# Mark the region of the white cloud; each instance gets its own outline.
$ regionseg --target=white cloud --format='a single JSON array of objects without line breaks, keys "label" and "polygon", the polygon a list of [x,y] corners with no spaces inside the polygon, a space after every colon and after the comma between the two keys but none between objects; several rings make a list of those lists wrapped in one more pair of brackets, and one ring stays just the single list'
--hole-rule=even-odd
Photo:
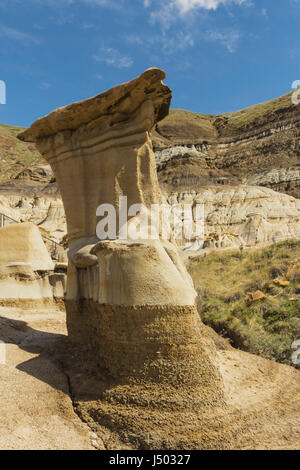
[{"label": "white cloud", "polygon": [[211,41],[217,41],[221,43],[230,53],[234,53],[236,51],[239,39],[240,39],[240,32],[238,31],[233,30],[231,31],[224,32],[220,31],[208,31],[205,35],[205,39]]},{"label": "white cloud", "polygon": [[219,5],[233,3],[242,4],[246,0],[171,0],[170,4],[174,4],[177,8],[178,9],[180,14],[184,14],[194,9],[198,9],[215,10],[217,9]]},{"label": "white cloud", "polygon": [[168,55],[174,54],[186,50],[186,49],[194,46],[194,38],[190,32],[185,32],[181,31],[174,34],[164,34],[146,35],[143,37],[135,34],[127,35],[124,38],[127,43],[132,45],[139,46],[149,49],[158,49],[162,53]]},{"label": "white cloud", "polygon": [[49,19],[59,26],[63,26],[67,24],[71,24],[73,22],[74,18],[74,14],[70,13],[65,12],[67,11],[59,10],[57,14],[58,15],[52,16],[51,15]]},{"label": "white cloud", "polygon": [[24,4],[25,2],[35,4],[39,4],[43,6],[48,5],[46,6],[61,8],[74,5],[79,3],[89,4],[93,6],[98,6],[103,7],[101,6],[112,8],[118,8],[120,3],[123,3],[123,0],[0,0],[0,7],[9,5],[13,3],[18,4]]},{"label": "white cloud", "polygon": [[92,29],[94,28],[94,24],[90,23],[83,23],[81,27],[83,28],[81,29],[88,30]]},{"label": "white cloud", "polygon": [[39,41],[35,37],[20,30],[15,28],[10,27],[3,25],[0,24],[0,37],[5,37],[13,40],[20,41],[24,43],[29,42],[34,43],[38,43]]},{"label": "white cloud", "polygon": [[163,52],[167,54],[172,54],[178,52],[180,52],[190,47],[194,47],[194,41],[193,37],[191,33],[186,33],[180,32],[176,35],[172,36],[167,35],[162,38],[162,40]]},{"label": "white cloud", "polygon": [[123,4],[123,0],[81,0],[82,2],[92,6],[96,6],[105,7],[117,10],[121,9]]},{"label": "white cloud", "polygon": [[[152,22],[160,22],[165,29],[168,29],[172,23],[176,22],[178,18],[183,18],[193,11],[200,10],[207,10],[205,11],[216,10],[220,6],[224,6],[236,4],[237,5],[252,5],[251,0],[152,0],[153,10],[151,11],[150,18]],[[151,4],[146,0],[147,8]]]},{"label": "white cloud", "polygon": [[51,83],[47,82],[43,82],[40,87],[42,89],[46,90],[51,89],[53,85]]},{"label": "white cloud", "polygon": [[108,0],[84,0],[85,2],[86,3],[95,5],[100,6],[106,6],[110,3],[109,2]]},{"label": "white cloud", "polygon": [[148,43],[153,41],[153,36],[147,35],[146,39],[141,36],[137,34],[128,34],[124,36],[125,41],[129,44],[133,45],[142,46],[144,47]]},{"label": "white cloud", "polygon": [[268,17],[268,13],[266,8],[264,8],[261,10],[261,14],[265,17],[267,18]]},{"label": "white cloud", "polygon": [[126,55],[122,55],[118,50],[111,48],[101,48],[99,54],[95,54],[93,55],[93,59],[97,62],[102,63],[100,62],[107,64],[105,65],[112,66],[118,68],[128,68],[132,66],[133,62],[132,58]]},{"label": "white cloud", "polygon": [[[43,5],[47,5],[55,7],[61,7],[67,5],[72,5],[77,1],[75,0],[27,0],[27,3],[39,4]],[[25,4],[26,0],[1,0],[0,6],[5,6],[13,4],[13,3],[18,4]]]}]

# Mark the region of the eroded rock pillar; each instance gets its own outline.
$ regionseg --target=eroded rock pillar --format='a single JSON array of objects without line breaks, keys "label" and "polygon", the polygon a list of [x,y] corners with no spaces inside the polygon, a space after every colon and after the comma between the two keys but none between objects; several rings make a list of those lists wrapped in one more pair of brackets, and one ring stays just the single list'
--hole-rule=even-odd
[{"label": "eroded rock pillar", "polygon": [[[141,203],[149,212],[152,204],[161,204],[163,200],[158,183],[150,133],[154,125],[168,114],[171,97],[171,90],[162,83],[165,73],[157,69],[150,69],[134,80],[93,98],[59,109],[35,123],[19,137],[27,141],[35,141],[38,148],[53,168],[62,196],[66,213],[70,246],[69,253],[68,284],[66,300],[68,331],[72,341],[91,343],[99,364],[105,368],[116,385],[103,392],[101,414],[105,416],[111,412],[112,403],[128,403],[136,417],[135,426],[143,428],[142,411],[135,412],[138,405],[165,408],[167,403],[181,415],[179,426],[174,420],[174,430],[181,435],[185,421],[193,432],[197,431],[197,440],[202,439],[198,424],[189,424],[192,415],[212,409],[223,409],[223,382],[215,363],[215,348],[200,320],[195,306],[196,296],[193,285],[171,236],[167,239],[148,239],[143,231],[139,240],[125,239],[99,240],[96,236],[96,209],[101,204],[112,204],[115,208],[118,221],[120,197],[127,196],[128,206]],[[118,423],[124,422],[130,428],[128,420],[121,410]]]}]

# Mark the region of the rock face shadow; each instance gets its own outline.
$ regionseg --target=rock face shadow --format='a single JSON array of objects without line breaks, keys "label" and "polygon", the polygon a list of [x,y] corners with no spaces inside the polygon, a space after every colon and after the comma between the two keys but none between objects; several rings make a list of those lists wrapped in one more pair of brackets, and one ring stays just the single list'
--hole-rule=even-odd
[{"label": "rock face shadow", "polygon": [[[66,345],[66,337],[63,335],[36,330],[28,326],[26,322],[1,316],[0,319],[0,336],[2,341],[7,344],[14,344],[24,351],[31,354],[38,355],[30,359],[17,365],[16,369],[34,377],[39,380],[46,383],[55,389],[63,392],[69,394],[68,386],[66,381],[62,381],[60,375],[54,372],[58,370],[62,371],[62,365],[59,359],[59,355]],[[56,350],[59,354],[54,354]]]},{"label": "rock face shadow", "polygon": [[[16,369],[25,373],[49,385],[55,389],[72,396],[72,383],[76,386],[77,394],[83,401],[100,400],[104,391],[114,386],[116,381],[110,376],[107,368],[96,360],[90,345],[80,345],[72,343],[66,335],[46,332],[32,328],[24,321],[8,318],[0,316],[0,338],[6,345],[10,344],[15,345],[22,350],[28,353],[36,355],[35,357],[17,365]],[[67,383],[59,380],[54,372],[57,369],[65,374],[67,379]]]}]

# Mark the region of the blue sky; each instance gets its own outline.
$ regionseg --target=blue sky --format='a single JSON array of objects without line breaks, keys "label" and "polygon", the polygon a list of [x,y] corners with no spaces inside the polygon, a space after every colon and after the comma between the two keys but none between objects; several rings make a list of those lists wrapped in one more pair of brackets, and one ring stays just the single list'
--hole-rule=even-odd
[{"label": "blue sky", "polygon": [[167,73],[166,83],[173,89],[172,108],[182,108],[197,112],[218,114],[235,110],[273,98],[290,91],[292,82],[300,79],[300,0],[0,0],[0,80],[5,81],[7,88],[7,105],[0,104],[0,122],[28,126],[37,118],[60,106],[95,95],[117,84],[131,79],[150,67],[155,66],[165,69]]}]

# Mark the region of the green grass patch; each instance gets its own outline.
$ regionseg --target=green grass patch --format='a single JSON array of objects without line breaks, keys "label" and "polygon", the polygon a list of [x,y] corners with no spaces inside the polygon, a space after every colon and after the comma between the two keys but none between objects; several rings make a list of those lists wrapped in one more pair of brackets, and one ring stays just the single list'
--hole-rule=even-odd
[{"label": "green grass patch", "polygon": [[[220,334],[229,338],[234,346],[274,361],[292,365],[291,357],[293,352],[291,346],[294,341],[300,339],[300,241],[287,241],[262,249],[254,249],[242,252],[234,251],[223,253],[213,253],[205,258],[201,257],[190,262],[189,269],[199,296],[199,311],[204,323],[212,327]],[[250,301],[248,293],[262,292],[265,297],[256,301]],[[278,281],[288,283],[282,287]]]},{"label": "green grass patch", "polygon": [[[216,115],[204,114],[192,112],[180,109],[171,109],[169,115],[162,122],[158,124],[158,130],[162,129],[162,134],[168,137],[179,138],[187,138],[189,135],[192,139],[198,137],[198,140],[205,139],[211,142],[215,141],[219,137],[236,137],[240,136],[244,133],[250,132],[254,129],[265,124],[269,124],[276,120],[280,114],[291,111],[295,111],[295,107],[292,103],[291,98],[292,92],[275,99],[237,111]],[[263,145],[258,142],[257,145]]]}]

